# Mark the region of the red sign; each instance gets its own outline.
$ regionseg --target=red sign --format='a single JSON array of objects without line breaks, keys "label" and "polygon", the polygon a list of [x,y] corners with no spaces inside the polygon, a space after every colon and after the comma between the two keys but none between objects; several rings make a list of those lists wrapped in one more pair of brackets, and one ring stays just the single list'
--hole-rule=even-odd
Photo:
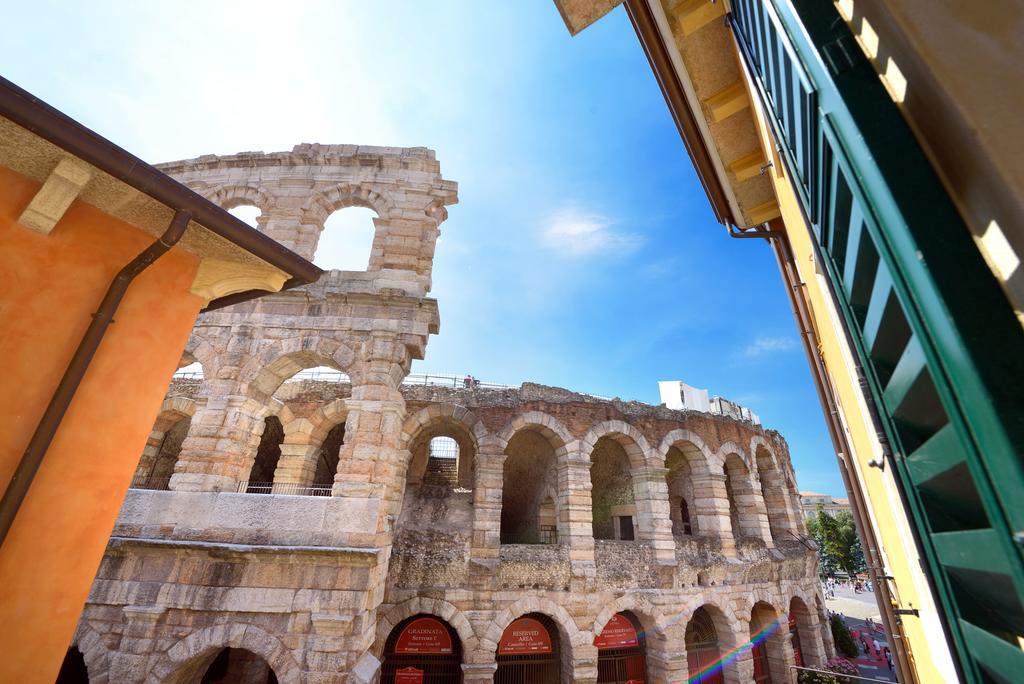
[{"label": "red sign", "polygon": [[532,618],[524,617],[516,620],[507,627],[503,633],[498,646],[498,655],[513,655],[547,653],[552,653],[551,637],[543,624]]},{"label": "red sign", "polygon": [[414,667],[406,667],[396,671],[394,680],[395,684],[423,684],[423,671]]},{"label": "red sign", "polygon": [[400,634],[395,645],[395,654],[451,654],[453,650],[451,637],[446,626],[437,619],[428,617],[416,618],[407,625]]},{"label": "red sign", "polygon": [[600,649],[611,649],[638,646],[638,636],[635,628],[630,620],[620,613],[614,615],[605,626],[600,635],[595,638],[594,645]]}]

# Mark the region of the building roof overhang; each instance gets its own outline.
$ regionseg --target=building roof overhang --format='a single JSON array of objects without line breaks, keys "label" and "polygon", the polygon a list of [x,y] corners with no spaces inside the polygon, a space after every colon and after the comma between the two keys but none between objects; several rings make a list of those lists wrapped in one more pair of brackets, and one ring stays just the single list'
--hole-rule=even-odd
[{"label": "building roof overhang", "polygon": [[178,246],[202,258],[193,291],[208,301],[205,311],[251,299],[270,292],[316,282],[323,270],[255,229],[182,184],[0,76],[0,163],[16,172],[45,184],[56,170],[68,167],[81,180],[74,197],[157,238],[166,230],[176,212],[187,212],[192,218]]}]

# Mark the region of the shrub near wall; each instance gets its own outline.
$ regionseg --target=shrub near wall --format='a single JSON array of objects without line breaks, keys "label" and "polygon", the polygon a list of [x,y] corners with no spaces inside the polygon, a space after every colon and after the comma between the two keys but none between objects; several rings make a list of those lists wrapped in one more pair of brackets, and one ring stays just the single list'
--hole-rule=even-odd
[{"label": "shrub near wall", "polygon": [[833,614],[830,618],[830,625],[835,645],[847,657],[854,658],[859,655],[859,650],[855,642],[849,629],[837,614]]}]

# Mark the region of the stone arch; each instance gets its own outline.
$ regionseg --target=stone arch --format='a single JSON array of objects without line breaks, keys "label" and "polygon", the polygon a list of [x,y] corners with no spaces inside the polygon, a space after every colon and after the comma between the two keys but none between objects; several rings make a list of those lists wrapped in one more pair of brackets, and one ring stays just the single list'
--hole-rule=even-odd
[{"label": "stone arch", "polygon": [[407,418],[404,424],[401,439],[401,448],[408,449],[421,432],[435,425],[445,423],[451,423],[462,427],[468,436],[472,438],[474,450],[479,450],[481,444],[488,438],[488,432],[486,427],[476,414],[466,407],[449,404],[432,404],[421,409]]},{"label": "stone arch", "polygon": [[208,341],[198,336],[197,331],[193,330],[186,345],[181,359],[179,363],[179,369],[192,363],[199,363],[201,368],[204,379],[211,377],[216,367],[220,352]]},{"label": "stone arch", "polygon": [[653,639],[661,637],[668,626],[668,622],[660,608],[654,605],[647,596],[633,593],[627,593],[602,609],[595,619],[591,631],[592,635],[596,638],[615,614],[626,611],[633,613],[639,620],[648,639]]},{"label": "stone arch", "polygon": [[748,473],[752,475],[756,474],[756,468],[751,457],[750,452],[737,443],[731,441],[727,441],[720,446],[716,453],[715,462],[724,466],[725,462],[727,456],[734,455],[738,457],[742,462]]},{"label": "stone arch", "polygon": [[569,652],[568,657],[572,659],[572,653],[577,647],[589,646],[592,639],[592,632],[580,630],[575,621],[564,607],[544,597],[531,596],[522,598],[497,613],[481,634],[478,644],[481,650],[492,654],[492,658],[502,634],[512,621],[523,615],[531,613],[541,613],[551,618],[559,628],[559,636]]},{"label": "stone arch", "polygon": [[72,643],[82,653],[88,672],[90,684],[105,684],[108,680],[111,650],[107,646],[102,635],[87,622],[82,621],[79,625]]},{"label": "stone arch", "polygon": [[302,223],[322,226],[330,214],[338,210],[353,206],[358,206],[371,209],[381,218],[390,218],[395,208],[394,202],[387,196],[368,184],[354,183],[340,183],[318,192],[308,199],[302,208]]},{"label": "stone arch", "polygon": [[291,652],[280,640],[254,625],[238,622],[204,628],[183,638],[173,645],[154,666],[146,679],[147,684],[185,684],[198,678],[203,669],[209,665],[220,650],[227,647],[247,650],[263,658],[270,666],[280,683],[301,681],[301,668]]},{"label": "stone arch", "polygon": [[742,632],[741,616],[737,615],[731,602],[718,593],[695,595],[689,599],[685,609],[679,614],[679,622],[684,628],[698,608],[705,608],[711,616],[720,637],[724,639],[724,645],[730,648],[736,647],[745,642],[746,638],[741,639],[737,638]]},{"label": "stone arch", "polygon": [[[319,495],[324,495],[332,486],[337,471],[339,453],[328,454],[326,450],[340,446],[349,409],[347,399],[341,398],[320,406],[309,416],[296,416],[286,404],[278,414],[283,426],[283,439],[280,447],[282,452],[274,477],[275,490],[287,493],[290,486],[314,487]],[[339,425],[341,436],[335,434]]]},{"label": "stone arch", "polygon": [[790,661],[791,655],[788,651],[788,626],[785,621],[786,610],[781,610],[771,601],[759,600],[752,603],[746,620],[751,646],[752,665],[756,674],[759,670],[773,682],[785,682],[790,680]]},{"label": "stone arch", "polygon": [[358,379],[351,376],[358,367],[356,353],[340,341],[317,337],[294,338],[275,344],[258,355],[254,361],[250,363],[243,375],[243,381],[247,379],[250,392],[258,397],[271,397],[286,380],[302,370],[319,366],[328,366],[348,374],[355,385]]},{"label": "stone arch", "polygon": [[[755,435],[751,438],[747,453],[756,456],[757,448],[763,448],[766,452],[771,461],[771,466],[780,470],[782,470],[779,460],[775,450],[766,438],[762,435]],[[757,465],[755,461],[754,465]]]},{"label": "stone arch", "polygon": [[772,542],[765,505],[756,471],[752,465],[750,455],[733,442],[726,442],[717,452],[721,456],[730,508],[730,517],[735,538],[759,539],[766,544]]},{"label": "stone arch", "polygon": [[432,615],[441,618],[455,630],[462,644],[464,658],[468,660],[479,648],[479,639],[467,617],[456,607],[447,601],[417,596],[389,607],[382,614],[378,613],[376,639],[370,650],[376,658],[381,659],[386,641],[392,630],[404,620],[415,615],[422,614]]},{"label": "stone arch", "polygon": [[[307,419],[303,419],[309,426],[309,443],[314,446],[320,445],[332,428],[346,420],[349,410],[348,399],[343,398],[334,400],[320,407]],[[286,425],[286,435],[288,430]]]},{"label": "stone arch", "polygon": [[156,420],[153,427],[153,432],[160,432],[164,433],[180,420],[186,418],[190,418],[194,416],[196,411],[197,405],[195,400],[188,397],[181,396],[167,397],[162,404]]},{"label": "stone arch", "polygon": [[136,467],[131,486],[135,488],[166,490],[177,464],[183,442],[191,429],[191,421],[197,410],[197,402],[189,397],[176,396],[165,399],[158,414]]},{"label": "stone arch", "polygon": [[754,487],[760,492],[763,501],[772,539],[776,541],[786,540],[792,537],[796,528],[793,518],[793,513],[787,485],[779,459],[769,443],[761,435],[752,437],[750,452],[752,462],[756,468],[759,484]]},{"label": "stone arch", "polygon": [[419,410],[405,421],[400,440],[400,448],[407,452],[407,484],[422,482],[428,467],[430,440],[435,437],[451,437],[458,446],[458,468],[456,476],[459,487],[474,490],[481,443],[485,442],[489,432],[477,415],[465,407],[452,404],[432,404]]},{"label": "stone arch", "polygon": [[594,425],[581,441],[581,456],[588,459],[599,439],[607,437],[613,440],[623,447],[630,461],[631,469],[637,471],[651,464],[651,449],[644,435],[632,425],[620,420],[610,420]]},{"label": "stone arch", "polygon": [[737,613],[737,618],[741,619],[746,622],[750,621],[754,606],[759,603],[768,605],[778,614],[786,613],[786,609],[782,604],[782,597],[767,586],[761,585],[757,585],[745,595],[746,601],[741,613]]},{"label": "stone arch", "polygon": [[664,518],[667,511],[660,509],[666,494],[645,476],[650,467],[650,448],[645,437],[634,427],[620,420],[610,420],[595,425],[580,442],[580,459],[588,461],[591,491],[592,532],[595,539],[640,539],[646,541],[656,538],[657,521]]},{"label": "stone arch", "polygon": [[682,629],[684,633],[684,644],[687,639],[690,626],[697,612],[702,609],[709,618],[714,630],[720,656],[724,656],[723,679],[728,684],[738,684],[742,681],[740,669],[735,659],[727,657],[738,650],[741,644],[746,643],[747,639],[743,632],[742,624],[734,617],[730,617],[729,611],[724,609],[713,599],[708,600],[698,596],[694,598],[692,608],[682,622]]},{"label": "stone arch", "polygon": [[[530,411],[514,416],[496,440],[502,449],[493,461],[493,466],[501,471],[501,501],[499,527],[501,543],[555,543],[564,539],[569,532],[567,516],[561,515],[568,504],[569,483],[566,469],[559,466],[570,461],[570,454],[575,455],[578,443],[558,420],[544,412]],[[505,480],[516,477],[530,486],[505,487]]]},{"label": "stone arch", "polygon": [[251,205],[257,207],[264,216],[274,205],[273,197],[262,188],[253,184],[235,185],[222,185],[205,195],[210,201],[227,210],[244,205]]},{"label": "stone arch", "polygon": [[[709,448],[701,437],[693,431],[686,429],[674,429],[663,438],[655,455],[659,465],[664,466],[669,450],[673,447],[678,447],[687,457],[691,453],[699,454],[700,458],[690,461],[695,474],[706,474],[715,471],[715,465],[721,466],[717,454]],[[681,448],[682,443],[692,445],[696,451]]]},{"label": "stone arch", "polygon": [[556,418],[546,413],[539,411],[528,411],[516,415],[509,422],[497,435],[496,439],[502,450],[506,449],[509,442],[516,433],[522,430],[535,430],[544,436],[551,444],[559,456],[565,455],[576,440],[566,427]]}]

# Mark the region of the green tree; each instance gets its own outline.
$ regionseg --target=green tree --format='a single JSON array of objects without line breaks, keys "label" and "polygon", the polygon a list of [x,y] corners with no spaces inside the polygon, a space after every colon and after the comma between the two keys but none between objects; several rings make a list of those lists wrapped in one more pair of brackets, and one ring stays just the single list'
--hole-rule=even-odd
[{"label": "green tree", "polygon": [[808,523],[809,530],[818,545],[823,569],[827,574],[838,569],[851,575],[861,572],[865,569],[863,552],[852,515],[849,511],[841,511],[832,517],[819,509],[817,516]]}]

